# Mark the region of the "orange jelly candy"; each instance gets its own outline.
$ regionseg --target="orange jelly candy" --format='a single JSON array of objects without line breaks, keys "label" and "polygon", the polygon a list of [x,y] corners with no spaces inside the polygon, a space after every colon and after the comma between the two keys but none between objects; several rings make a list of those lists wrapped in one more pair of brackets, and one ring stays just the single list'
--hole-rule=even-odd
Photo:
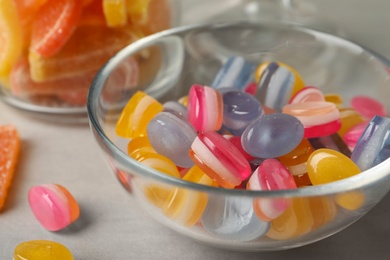
[{"label": "orange jelly candy", "polygon": [[127,21],[126,0],[103,0],[103,9],[107,25],[107,26],[112,27],[122,26],[126,24],[128,22]]},{"label": "orange jelly candy", "polygon": [[21,143],[19,135],[17,130],[14,126],[10,125],[4,125],[0,127],[0,210],[4,206],[5,200],[7,196],[9,186],[10,186],[12,181],[20,150]]}]

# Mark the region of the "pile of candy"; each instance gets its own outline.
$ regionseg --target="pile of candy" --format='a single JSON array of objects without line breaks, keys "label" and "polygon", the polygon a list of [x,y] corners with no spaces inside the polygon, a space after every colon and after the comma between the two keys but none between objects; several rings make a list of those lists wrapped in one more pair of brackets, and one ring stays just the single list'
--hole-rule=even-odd
[{"label": "pile of candy", "polygon": [[0,48],[0,84],[10,89],[15,96],[25,98],[34,103],[63,103],[76,106],[85,105],[87,92],[92,79],[102,65],[118,51],[125,46],[142,37],[170,27],[170,7],[167,0],[121,0],[117,1],[107,0],[36,0],[29,1],[14,0],[0,1],[0,36],[2,40]]},{"label": "pile of candy", "polygon": [[[118,136],[130,139],[128,145],[128,155],[143,164],[174,177],[200,184],[230,189],[266,190],[281,190],[328,183],[350,177],[376,165],[390,157],[388,150],[390,119],[385,117],[387,112],[381,103],[367,96],[358,96],[352,99],[350,108],[343,107],[342,97],[336,94],[324,94],[318,87],[306,86],[297,71],[285,64],[278,62],[266,62],[256,67],[241,57],[230,57],[223,66],[210,87],[195,84],[190,89],[188,95],[177,101],[172,101],[162,104],[149,95],[139,91],[132,96],[117,121],[116,130]],[[348,210],[356,210],[364,204],[364,194],[356,192],[341,195],[331,200],[326,197],[302,199],[272,198],[252,199],[208,196],[203,193],[182,188],[168,188],[151,183],[144,188],[144,195],[167,216],[188,227],[199,223],[209,233],[228,239],[248,241],[266,234],[271,239],[287,239],[304,234],[333,220],[337,214],[338,206]]]}]

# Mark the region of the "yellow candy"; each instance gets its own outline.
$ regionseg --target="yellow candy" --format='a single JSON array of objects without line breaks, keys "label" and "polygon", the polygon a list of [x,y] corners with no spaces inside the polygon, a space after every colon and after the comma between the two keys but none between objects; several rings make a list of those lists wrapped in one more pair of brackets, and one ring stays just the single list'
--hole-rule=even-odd
[{"label": "yellow candy", "polygon": [[348,210],[352,211],[361,208],[365,201],[365,197],[364,194],[358,191],[350,191],[352,192],[341,193],[343,194],[338,194],[335,199],[336,203],[342,207]]},{"label": "yellow candy", "polygon": [[146,136],[146,132],[147,126],[150,121],[155,115],[163,110],[163,105],[161,104],[152,97],[138,90],[131,98],[128,102],[126,106],[123,110],[117,122],[116,127],[116,132],[120,137],[127,138],[133,138],[141,136]]},{"label": "yellow candy", "polygon": [[356,164],[349,158],[343,154],[337,151],[329,149],[319,149],[315,151],[309,156],[307,164],[309,177],[313,185],[318,185],[340,180],[354,175],[360,173],[360,170]]},{"label": "yellow candy", "polygon": [[126,25],[127,21],[126,0],[103,0],[103,10],[106,21],[107,26],[110,27],[114,27]]},{"label": "yellow candy", "polygon": [[337,108],[342,108],[343,102],[343,101],[342,97],[338,94],[325,94],[324,97],[325,97],[325,101],[330,102],[335,104]]},{"label": "yellow candy", "polygon": [[146,152],[151,153],[157,153],[153,148],[149,140],[146,136],[141,136],[143,137],[137,137],[131,140],[130,141],[128,144],[128,155],[133,158],[133,159],[138,160],[141,155]]},{"label": "yellow candy", "polygon": [[43,240],[35,240],[31,241],[28,241],[20,244],[15,248],[14,253],[14,260],[54,260],[52,259],[59,260],[72,260],[74,259],[70,251],[66,247],[59,243],[53,241]]},{"label": "yellow candy", "polygon": [[325,197],[310,197],[309,199],[308,197],[311,212],[314,222],[313,228],[317,228],[322,226],[333,220],[336,216],[338,211],[336,205],[332,199]]},{"label": "yellow candy", "polygon": [[341,127],[338,133],[340,136],[341,137],[345,136],[344,135],[349,129],[358,124],[364,122],[364,119],[358,112],[351,108],[342,108],[338,110],[340,111],[340,113]]},{"label": "yellow candy", "polygon": [[131,17],[132,20],[137,20],[141,22],[142,22],[146,21],[148,13],[148,9],[150,1],[151,0],[128,0],[126,1],[127,13],[129,17]]},{"label": "yellow candy", "polygon": [[1,0],[0,3],[0,78],[7,78],[14,64],[16,63],[22,52],[23,46],[23,36],[22,29],[17,12],[16,6],[13,0]]}]

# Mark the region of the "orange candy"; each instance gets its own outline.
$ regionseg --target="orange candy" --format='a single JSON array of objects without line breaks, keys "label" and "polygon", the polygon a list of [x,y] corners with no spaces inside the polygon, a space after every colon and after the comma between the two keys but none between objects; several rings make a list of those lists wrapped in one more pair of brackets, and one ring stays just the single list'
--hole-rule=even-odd
[{"label": "orange candy", "polygon": [[8,193],[8,189],[11,184],[17,163],[20,150],[21,143],[19,135],[17,130],[14,126],[10,125],[4,125],[0,127],[0,211],[4,205]]}]

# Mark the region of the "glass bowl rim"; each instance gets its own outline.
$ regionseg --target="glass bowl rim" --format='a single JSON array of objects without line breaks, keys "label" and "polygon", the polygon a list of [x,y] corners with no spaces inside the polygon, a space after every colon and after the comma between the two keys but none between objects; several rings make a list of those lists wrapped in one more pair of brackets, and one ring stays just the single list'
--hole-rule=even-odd
[{"label": "glass bowl rim", "polygon": [[329,39],[337,40],[338,43],[346,44],[351,47],[360,49],[376,59],[385,67],[390,67],[390,61],[381,55],[361,45],[334,35],[319,31],[281,22],[256,22],[241,21],[237,22],[206,23],[187,25],[166,30],[146,37],[138,40],[122,49],[103,65],[92,81],[88,94],[87,101],[87,110],[90,126],[97,132],[98,136],[103,142],[105,148],[109,149],[111,153],[115,154],[115,160],[119,161],[126,166],[126,169],[131,170],[138,175],[149,177],[167,184],[209,193],[215,193],[232,196],[265,197],[299,197],[324,196],[347,192],[366,187],[380,181],[390,174],[390,158],[381,163],[371,168],[353,176],[337,181],[325,184],[305,187],[300,187],[296,189],[267,191],[238,189],[226,189],[218,187],[207,186],[190,182],[177,178],[168,175],[141,164],[130,157],[116,146],[108,137],[105,133],[97,118],[96,110],[98,97],[106,80],[110,73],[120,62],[133,53],[156,42],[162,38],[194,30],[215,29],[233,26],[261,26],[280,27],[283,29],[290,29],[307,33]]}]

